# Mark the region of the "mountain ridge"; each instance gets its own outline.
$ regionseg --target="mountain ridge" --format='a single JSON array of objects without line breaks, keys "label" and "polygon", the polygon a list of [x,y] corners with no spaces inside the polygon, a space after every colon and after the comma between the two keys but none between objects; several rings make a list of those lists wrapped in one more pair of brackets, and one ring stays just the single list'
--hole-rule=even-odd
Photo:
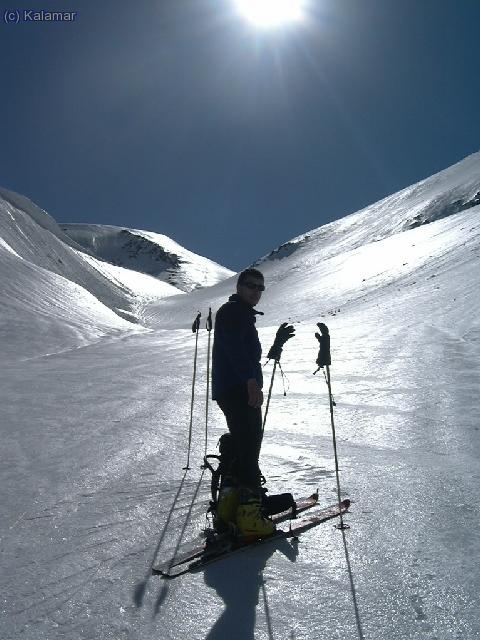
[{"label": "mountain ridge", "polygon": [[[418,227],[455,214],[480,204],[480,151],[468,156],[457,163],[435,174],[384,198],[360,210],[294,237],[254,262],[254,266],[259,266],[272,259],[279,259],[290,255],[295,251],[313,240],[327,239],[332,248],[326,254],[331,255],[337,248],[342,250],[356,248],[362,245],[364,241],[371,242],[380,240],[392,235]],[[354,238],[343,239],[353,228],[363,226],[363,231]],[[385,210],[391,212],[391,221],[385,221]],[[376,220],[377,213],[381,215],[382,219]]]},{"label": "mountain ridge", "polygon": [[76,243],[96,257],[116,265],[151,275],[172,285],[184,292],[188,292],[203,286],[210,286],[234,274],[234,272],[206,258],[186,249],[167,236],[154,232],[110,225],[78,224],[61,224],[62,231]]}]

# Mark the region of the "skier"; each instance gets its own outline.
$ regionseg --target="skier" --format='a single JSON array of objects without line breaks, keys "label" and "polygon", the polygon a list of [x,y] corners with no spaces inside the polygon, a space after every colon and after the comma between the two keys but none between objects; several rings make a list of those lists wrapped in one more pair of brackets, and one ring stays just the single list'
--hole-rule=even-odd
[{"label": "skier", "polygon": [[[231,474],[236,480],[228,486],[225,482],[220,490],[217,509],[217,520],[220,524],[235,523],[241,536],[250,538],[267,536],[275,531],[275,524],[262,514],[261,485],[261,475],[258,464],[262,438],[262,428],[263,378],[260,362],[262,351],[255,324],[256,316],[264,313],[253,309],[258,303],[265,288],[263,274],[258,270],[251,268],[242,272],[238,277],[236,291],[216,314],[212,360],[212,397],[224,413],[232,440],[233,462]],[[295,334],[293,327],[282,323],[267,357],[279,360],[283,344]]]}]

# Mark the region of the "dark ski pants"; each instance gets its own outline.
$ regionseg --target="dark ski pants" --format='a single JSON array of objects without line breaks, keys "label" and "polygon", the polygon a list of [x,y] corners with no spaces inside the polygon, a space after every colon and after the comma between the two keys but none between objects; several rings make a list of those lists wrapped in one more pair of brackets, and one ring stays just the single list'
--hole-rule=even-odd
[{"label": "dark ski pants", "polygon": [[261,409],[256,409],[248,405],[248,393],[246,385],[234,387],[216,400],[225,415],[228,427],[233,439],[235,461],[233,471],[240,485],[256,491],[260,484],[259,458],[262,439],[262,416]]}]

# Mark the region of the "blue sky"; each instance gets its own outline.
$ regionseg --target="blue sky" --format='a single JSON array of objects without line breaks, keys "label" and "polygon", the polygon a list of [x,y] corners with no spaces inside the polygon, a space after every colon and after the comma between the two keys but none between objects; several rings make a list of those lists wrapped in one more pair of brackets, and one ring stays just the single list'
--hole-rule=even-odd
[{"label": "blue sky", "polygon": [[77,11],[76,22],[0,24],[0,113],[2,132],[0,143],[0,185],[27,195],[61,222],[90,222],[141,228],[167,234],[186,247],[237,271],[294,236],[357,210],[454,163],[480,149],[479,0],[307,0],[307,21],[277,30],[258,30],[239,16],[232,0],[32,0],[28,6],[21,0],[0,4],[3,9]]}]

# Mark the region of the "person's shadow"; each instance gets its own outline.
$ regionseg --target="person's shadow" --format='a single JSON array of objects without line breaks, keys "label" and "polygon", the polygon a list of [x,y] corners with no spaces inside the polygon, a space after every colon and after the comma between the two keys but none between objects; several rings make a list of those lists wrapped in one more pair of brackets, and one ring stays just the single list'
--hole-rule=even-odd
[{"label": "person's shadow", "polygon": [[269,542],[247,551],[236,554],[217,563],[205,567],[203,571],[205,583],[210,587],[214,588],[225,604],[225,608],[221,615],[212,627],[205,640],[254,640],[256,613],[260,591],[262,591],[268,630],[270,640],[273,640],[270,613],[264,585],[263,571],[268,559],[277,550],[283,552],[293,563],[298,555],[297,545],[285,539],[280,540]]}]

